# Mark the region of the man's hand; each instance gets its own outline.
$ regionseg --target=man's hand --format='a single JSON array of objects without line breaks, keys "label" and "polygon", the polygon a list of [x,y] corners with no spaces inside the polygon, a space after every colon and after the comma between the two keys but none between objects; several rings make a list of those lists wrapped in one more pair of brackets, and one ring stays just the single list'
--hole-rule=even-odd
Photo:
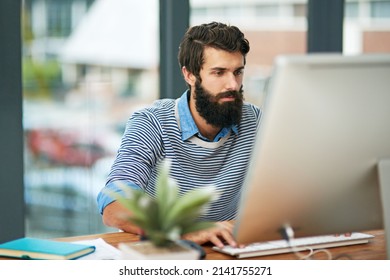
[{"label": "man's hand", "polygon": [[103,223],[107,226],[117,228],[125,232],[127,232],[137,234],[142,234],[142,230],[138,227],[129,222],[127,218],[131,216],[131,213],[117,201],[115,201],[105,207],[103,213]]},{"label": "man's hand", "polygon": [[226,243],[231,246],[236,247],[238,246],[237,242],[234,239],[232,234],[233,226],[233,222],[229,221],[223,221],[221,222],[216,222],[216,226],[210,229],[200,231],[192,233],[187,234],[183,236],[184,239],[189,240],[195,242],[199,244],[203,244],[207,242],[212,242],[216,246],[222,248]]},{"label": "man's hand", "polygon": [[[207,242],[210,242],[217,246],[221,248],[226,244],[235,247],[239,246],[234,239],[232,234],[233,226],[233,221],[223,221],[221,222],[216,222],[214,227],[209,229],[187,234],[183,238],[197,243],[199,244],[203,244]],[[142,234],[142,230],[138,227],[129,222],[126,218],[132,214],[118,202],[115,201],[110,204],[106,206],[103,212],[103,223],[107,226],[117,228],[125,232],[128,232],[140,235]]]}]

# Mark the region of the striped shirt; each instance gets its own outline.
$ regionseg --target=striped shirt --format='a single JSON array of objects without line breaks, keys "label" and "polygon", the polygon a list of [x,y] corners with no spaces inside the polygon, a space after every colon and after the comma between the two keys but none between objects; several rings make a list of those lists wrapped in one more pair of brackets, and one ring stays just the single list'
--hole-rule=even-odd
[{"label": "striped shirt", "polygon": [[[201,137],[189,110],[186,92],[178,99],[164,99],[156,101],[153,105],[134,113],[128,121],[117,156],[112,167],[106,183],[105,189],[120,191],[114,182],[120,181],[133,188],[142,189],[153,197],[155,193],[155,186],[157,175],[156,165],[164,158],[169,158],[171,162],[170,176],[176,180],[181,194],[198,187],[213,185],[217,188],[220,197],[212,202],[207,212],[200,217],[205,220],[216,221],[230,220],[235,218],[243,182],[245,177],[261,114],[260,108],[244,102],[241,124],[222,129],[213,142],[207,141]],[[106,205],[114,201],[102,191],[98,196],[98,205],[101,213]]]}]

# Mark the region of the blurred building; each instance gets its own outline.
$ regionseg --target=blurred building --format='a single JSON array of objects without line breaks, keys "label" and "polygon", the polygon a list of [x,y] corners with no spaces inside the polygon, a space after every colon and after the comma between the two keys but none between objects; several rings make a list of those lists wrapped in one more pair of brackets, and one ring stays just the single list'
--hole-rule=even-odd
[{"label": "blurred building", "polygon": [[[89,85],[89,90],[94,92],[95,98],[103,104],[110,104],[115,97],[126,97],[136,96],[138,101],[148,102],[158,97],[158,55],[159,45],[158,22],[158,0],[140,1],[111,0],[24,0],[31,24],[34,36],[29,50],[34,58],[58,58],[61,64],[61,74],[64,85],[73,89]],[[279,54],[306,53],[307,9],[307,0],[246,0],[242,1],[228,0],[190,0],[191,10],[190,25],[213,21],[221,21],[239,26],[246,34],[251,43],[245,85],[249,97],[258,95],[256,89],[269,74],[275,56]],[[343,50],[344,54],[352,54],[374,52],[390,52],[390,0],[346,0],[345,11]],[[92,86],[91,79],[95,84],[100,83],[102,91]],[[123,99],[112,105],[119,107]]]},{"label": "blurred building", "polygon": [[[248,56],[248,63],[245,76],[245,91],[249,101],[261,104],[262,99],[259,95],[259,90],[264,84],[265,79],[269,76],[275,56],[282,54],[298,54],[307,52],[306,34],[307,30],[307,0],[246,0],[242,1],[228,0],[191,0],[191,25],[213,21],[220,21],[239,26],[247,36],[251,44],[251,50]],[[350,55],[364,53],[390,53],[390,0],[346,0],[344,9],[343,54]]]},{"label": "blurred building", "polygon": [[62,64],[63,82],[70,87],[77,87],[80,83],[92,81],[106,84],[105,90],[112,93],[106,97],[105,102],[110,102],[109,99],[124,97],[134,97],[145,102],[150,102],[158,97],[158,83],[149,82],[157,80],[159,40],[158,33],[158,0],[150,1],[97,0],[92,6],[66,41],[60,51],[59,59]]},{"label": "blurred building", "polygon": [[57,57],[58,53],[66,39],[88,11],[89,7],[93,4],[94,0],[23,0],[23,7],[22,16],[24,23],[24,37],[25,43],[24,47],[25,55],[30,55],[37,59],[43,60]]}]

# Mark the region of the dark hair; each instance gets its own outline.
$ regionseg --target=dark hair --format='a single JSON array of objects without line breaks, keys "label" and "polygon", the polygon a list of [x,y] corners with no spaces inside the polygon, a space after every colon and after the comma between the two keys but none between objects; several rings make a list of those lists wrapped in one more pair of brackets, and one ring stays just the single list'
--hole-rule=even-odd
[{"label": "dark hair", "polygon": [[235,52],[239,51],[244,57],[244,63],[246,62],[245,58],[250,49],[248,40],[244,36],[244,35],[237,27],[215,22],[211,22],[211,23],[194,26],[188,29],[183,38],[179,47],[178,59],[181,69],[184,65],[190,73],[198,77],[202,66],[204,62],[204,56],[203,51],[206,46],[230,52]]}]

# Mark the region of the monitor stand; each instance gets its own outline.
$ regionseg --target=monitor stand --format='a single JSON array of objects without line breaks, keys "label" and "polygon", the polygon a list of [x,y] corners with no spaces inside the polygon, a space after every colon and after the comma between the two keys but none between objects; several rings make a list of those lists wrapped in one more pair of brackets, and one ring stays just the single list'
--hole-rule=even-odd
[{"label": "monitor stand", "polygon": [[390,259],[390,159],[384,159],[379,161],[378,167],[379,179],[380,191],[383,213],[384,226],[385,234],[385,238],[387,255],[387,259]]}]

